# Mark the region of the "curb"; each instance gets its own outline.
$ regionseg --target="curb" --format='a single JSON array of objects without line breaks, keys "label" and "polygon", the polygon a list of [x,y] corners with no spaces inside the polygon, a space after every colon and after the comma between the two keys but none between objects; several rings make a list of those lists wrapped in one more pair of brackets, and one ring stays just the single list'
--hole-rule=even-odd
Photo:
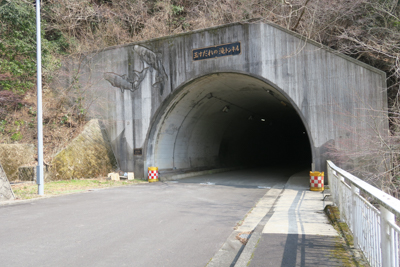
[{"label": "curb", "polygon": [[145,183],[126,185],[117,186],[113,187],[95,188],[90,188],[82,190],[83,191],[64,193],[66,194],[48,195],[44,195],[36,198],[26,199],[17,199],[4,201],[0,201],[0,207],[5,206],[9,206],[27,203],[38,201],[46,199],[59,197],[71,195],[76,194],[80,194],[89,193],[95,191],[105,190],[109,189],[122,188],[130,186],[134,186],[141,185],[150,184],[143,182]]},{"label": "curb", "polygon": [[235,264],[234,267],[247,267],[249,263],[252,259],[253,258],[255,249],[256,249],[260,239],[261,238],[264,227],[268,221],[272,216],[274,212],[274,208],[276,204],[279,200],[285,189],[286,188],[282,188],[279,194],[268,211],[262,219],[257,225],[254,229],[248,241]]},{"label": "curb", "polygon": [[169,181],[173,181],[182,179],[196,176],[213,174],[218,173],[227,172],[235,170],[242,169],[241,167],[234,167],[230,168],[224,168],[208,170],[195,172],[191,172],[179,174],[169,175],[171,176],[165,176],[163,177],[161,172],[160,175],[159,180],[162,182]]},{"label": "curb", "polygon": [[[264,226],[273,213],[273,208],[284,190],[283,185],[276,185],[266,192],[264,196],[260,200],[245,216],[245,218],[240,226],[232,232],[223,245],[212,258],[207,265],[207,267],[228,266],[245,266],[250,258],[253,251],[261,235],[262,230]],[[251,232],[246,245],[242,244],[236,237],[238,233]],[[244,262],[244,265],[240,263],[238,262]]]}]

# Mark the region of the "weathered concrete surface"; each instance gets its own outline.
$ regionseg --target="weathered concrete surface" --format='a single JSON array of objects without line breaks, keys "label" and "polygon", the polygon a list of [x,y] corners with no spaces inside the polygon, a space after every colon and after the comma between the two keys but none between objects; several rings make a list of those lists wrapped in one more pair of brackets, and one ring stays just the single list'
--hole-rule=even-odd
[{"label": "weathered concrete surface", "polygon": [[235,265],[236,267],[255,266],[280,266],[284,267],[297,266],[359,266],[354,261],[351,254],[346,250],[344,241],[340,239],[339,234],[329,222],[328,218],[323,211],[325,202],[323,200],[323,192],[309,191],[309,184],[307,183],[308,171],[302,171],[291,176],[287,183],[282,193],[273,206],[263,198],[257,205],[262,205],[265,201],[265,206],[270,208],[264,211],[264,218],[253,233]]},{"label": "weathered concrete surface", "polygon": [[263,234],[286,234],[338,236],[337,232],[329,222],[328,219],[323,211],[324,209],[323,192],[309,191],[309,183],[303,182],[310,178],[309,177],[307,171],[292,176],[289,180],[281,197],[277,203],[272,216],[262,231]]},{"label": "weathered concrete surface", "polygon": [[349,266],[350,267],[363,266],[354,262],[351,253],[347,250],[344,241],[340,242],[339,237],[316,235],[284,234],[272,234],[268,235],[262,235],[259,242],[255,253],[249,264],[243,265],[239,265],[236,267],[249,267],[270,266],[291,267],[314,266],[337,267]]},{"label": "weathered concrete surface", "polygon": [[0,164],[2,165],[5,172],[10,182],[18,179],[18,168],[19,166],[31,164],[34,160],[34,154],[35,152],[34,145],[30,144],[0,144]]},{"label": "weathered concrete surface", "polygon": [[[258,22],[253,23],[238,23],[122,46],[114,47],[91,54],[79,62],[79,67],[73,64],[65,65],[65,70],[69,75],[64,86],[71,82],[79,69],[79,80],[83,88],[88,88],[86,99],[96,99],[97,105],[93,105],[93,114],[102,114],[118,161],[122,170],[135,172],[137,177],[144,176],[148,166],[157,166],[161,170],[168,169],[213,168],[237,166],[240,162],[262,164],[276,160],[283,161],[296,154],[300,155],[295,160],[306,160],[315,164],[316,170],[324,170],[325,153],[330,149],[341,148],[351,149],[364,144],[357,133],[372,134],[374,129],[386,135],[387,122],[370,115],[367,109],[386,110],[385,73],[273,24]],[[194,52],[201,48],[208,48],[240,42],[240,53],[201,60],[194,60]],[[373,130],[370,125],[377,125]]]},{"label": "weathered concrete surface", "polygon": [[76,178],[88,178],[102,176],[107,176],[108,173],[116,168],[116,161],[110,144],[104,130],[102,130],[101,125],[98,120],[93,119],[88,122],[81,134],[77,137],[63,150],[58,153],[54,158],[51,164],[52,166],[52,173],[53,179],[60,180]]},{"label": "weathered concrete surface", "polygon": [[[271,209],[279,196],[283,190],[284,184],[277,184],[266,193],[246,216],[243,220],[243,222],[240,226],[235,228],[235,229],[224,244],[220,249],[213,257],[207,265],[207,267],[228,266],[233,266],[239,258],[245,244],[242,244],[236,237],[242,233],[250,233],[250,237],[253,234],[251,234],[260,223],[261,221]],[[254,246],[252,250],[254,250]]]},{"label": "weathered concrete surface", "polygon": [[0,162],[0,201],[12,200],[15,198],[13,192],[6,174]]}]

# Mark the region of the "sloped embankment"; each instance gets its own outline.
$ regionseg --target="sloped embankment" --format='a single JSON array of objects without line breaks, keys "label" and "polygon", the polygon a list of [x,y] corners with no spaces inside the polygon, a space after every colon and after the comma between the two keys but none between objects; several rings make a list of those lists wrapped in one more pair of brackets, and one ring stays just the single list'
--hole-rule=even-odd
[{"label": "sloped embankment", "polygon": [[117,162],[114,155],[106,133],[98,120],[92,119],[85,126],[84,130],[76,138],[72,140],[68,146],[57,154],[55,156],[51,164],[52,180],[64,180],[76,178],[89,178],[93,177],[106,176],[107,173],[117,168]]}]

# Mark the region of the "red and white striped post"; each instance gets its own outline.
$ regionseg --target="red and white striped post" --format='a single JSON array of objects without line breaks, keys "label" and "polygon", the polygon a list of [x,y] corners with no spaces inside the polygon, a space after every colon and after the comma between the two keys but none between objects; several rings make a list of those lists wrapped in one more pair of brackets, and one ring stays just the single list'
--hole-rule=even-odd
[{"label": "red and white striped post", "polygon": [[159,181],[158,176],[159,176],[158,171],[158,167],[148,167],[148,182],[150,182],[150,183]]},{"label": "red and white striped post", "polygon": [[324,191],[324,172],[319,172],[313,171],[315,172],[310,172],[310,190],[313,191]]}]

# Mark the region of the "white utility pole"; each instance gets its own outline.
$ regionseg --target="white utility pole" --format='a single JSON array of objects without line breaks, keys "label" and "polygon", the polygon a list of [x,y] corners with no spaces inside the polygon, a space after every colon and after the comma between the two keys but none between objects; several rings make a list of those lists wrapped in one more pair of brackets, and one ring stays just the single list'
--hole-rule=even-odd
[{"label": "white utility pole", "polygon": [[41,62],[41,34],[40,11],[40,0],[36,0],[36,15],[37,49],[37,119],[38,141],[38,164],[36,174],[36,181],[38,185],[38,195],[44,195],[44,188],[43,165],[43,133],[42,110],[42,78],[41,67],[42,69]]}]

